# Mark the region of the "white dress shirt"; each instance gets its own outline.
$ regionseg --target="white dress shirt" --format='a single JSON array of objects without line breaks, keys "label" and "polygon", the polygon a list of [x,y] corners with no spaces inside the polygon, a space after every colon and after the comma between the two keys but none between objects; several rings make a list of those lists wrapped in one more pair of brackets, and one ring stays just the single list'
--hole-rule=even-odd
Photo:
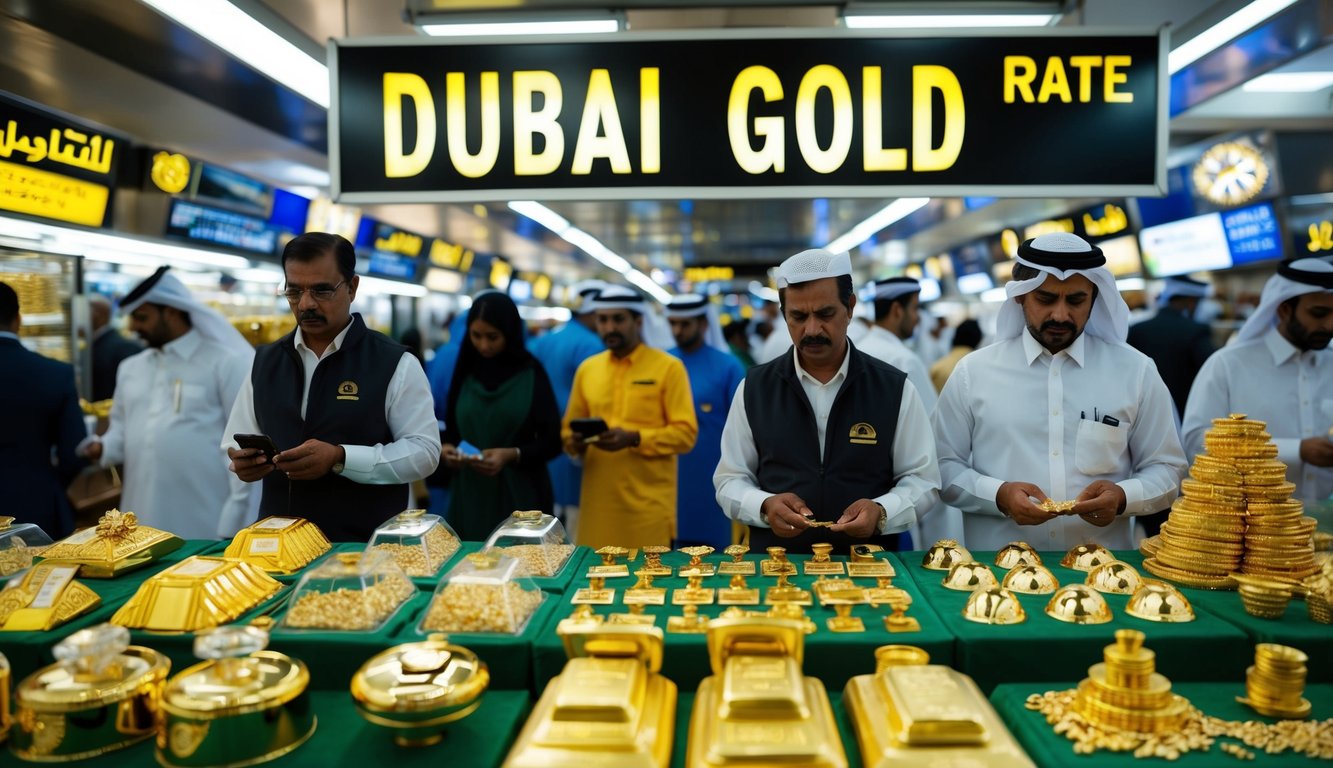
[{"label": "white dress shirt", "polygon": [[1329,437],[1333,422],[1333,351],[1299,351],[1274,328],[1256,339],[1226,346],[1209,357],[1192,386],[1183,421],[1184,441],[1190,458],[1203,451],[1203,439],[1213,420],[1237,412],[1265,422],[1279,450],[1278,459],[1287,464],[1287,479],[1297,485],[1294,497],[1311,504],[1333,496],[1333,469],[1305,464],[1300,458],[1300,440],[1310,437]]},{"label": "white dress shirt", "polygon": [[120,509],[134,512],[142,523],[188,539],[226,538],[253,521],[258,501],[257,490],[227,470],[228,457],[218,446],[231,405],[243,381],[249,380],[250,358],[191,331],[159,348],[148,348],[124,360],[119,366],[108,431],[102,437],[101,466],[125,464]]},{"label": "white dress shirt", "polygon": [[[888,513],[880,534],[903,532],[916,523],[918,516],[930,510],[938,499],[939,475],[929,421],[920,399],[910,381],[905,381],[893,446],[894,486],[889,492],[874,499]],[[722,435],[721,458],[713,478],[717,500],[727,516],[743,524],[759,527],[770,527],[759,517],[763,502],[775,494],[758,486],[757,475],[759,456],[745,408],[744,389],[748,380],[742,380],[736,391]],[[797,377],[815,415],[821,459],[824,451],[827,422],[836,397],[847,377],[850,355],[850,345],[838,371],[827,383],[821,382],[802,368],[795,347],[790,353],[794,358]]]},{"label": "white dress shirt", "polygon": [[776,359],[793,347],[792,340],[785,321],[779,316],[770,335],[765,338],[757,353],[753,356],[757,365]]},{"label": "white dress shirt", "polygon": [[[370,446],[342,445],[346,456],[341,476],[361,484],[402,484],[428,477],[438,465],[441,447],[429,384],[421,365],[410,352],[404,352],[388,385],[385,405],[387,422],[394,439],[389,443]],[[261,432],[254,409],[254,394],[251,378],[247,374],[236,398],[222,443],[223,449],[239,447],[231,437],[236,434],[251,434]],[[305,418],[311,382],[320,360],[329,356],[340,348],[350,327],[350,323],[329,345],[321,356],[305,345],[301,329],[296,330],[294,344],[303,365],[304,381],[300,414]],[[278,446],[280,452],[297,446]]]},{"label": "white dress shirt", "polygon": [[[1024,330],[1018,337],[1000,341],[963,357],[942,392],[932,420],[937,438],[944,501],[963,510],[966,543],[972,550],[996,550],[1013,541],[1026,541],[1039,550],[1062,550],[1095,541],[1115,550],[1135,547],[1130,516],[1166,510],[1175,498],[1187,465],[1173,419],[1171,398],[1151,359],[1129,347],[1082,333],[1069,348],[1053,355]],[[1093,480],[1116,481],[1128,500],[1124,514],[1105,527],[1094,526],[1075,515],[1058,516],[1039,526],[1020,526],[1001,513],[995,500],[1003,482],[1020,481],[1036,484],[1054,501],[1074,500]]]},{"label": "white dress shirt", "polygon": [[921,358],[896,335],[880,326],[874,325],[855,345],[858,350],[891,365],[907,374],[909,380],[914,386],[928,415],[933,412],[938,398],[927,368]]}]

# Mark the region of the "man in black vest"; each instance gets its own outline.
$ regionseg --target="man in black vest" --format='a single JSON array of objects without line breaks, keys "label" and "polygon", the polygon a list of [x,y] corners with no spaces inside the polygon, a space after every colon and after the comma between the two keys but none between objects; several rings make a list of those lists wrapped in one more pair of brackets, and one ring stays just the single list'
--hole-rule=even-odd
[{"label": "man in black vest", "polygon": [[722,436],[722,457],[713,479],[719,505],[728,516],[749,526],[752,550],[781,545],[794,552],[809,552],[811,543],[829,542],[841,548],[870,540],[896,550],[898,536],[934,507],[938,499],[939,477],[932,431],[919,395],[902,371],[857,351],[846,337],[855,303],[849,255],[809,249],[788,259],[778,268],[779,301],[793,348],[773,361],[751,368],[737,391]]},{"label": "man in black vest", "polygon": [[[366,327],[360,315],[349,312],[358,287],[353,245],[341,236],[311,232],[290,241],[281,255],[286,282],[285,294],[299,327],[277,342],[258,348],[251,375],[242,385],[223,438],[234,471],[243,481],[264,481],[260,515],[296,516],[312,520],[332,541],[366,541],[379,524],[409,506],[409,483],[432,474],[440,459],[440,441],[429,385],[421,366],[405,347]],[[269,435],[280,452],[270,461],[259,448],[240,449],[233,437],[236,433]]]},{"label": "man in black vest", "polygon": [[1130,327],[1127,340],[1130,345],[1152,358],[1172,397],[1178,417],[1183,417],[1188,396],[1194,381],[1207,358],[1215,351],[1209,326],[1194,319],[1199,304],[1208,294],[1210,286],[1206,283],[1186,277],[1166,278],[1164,289],[1158,300],[1159,310],[1155,316]]}]

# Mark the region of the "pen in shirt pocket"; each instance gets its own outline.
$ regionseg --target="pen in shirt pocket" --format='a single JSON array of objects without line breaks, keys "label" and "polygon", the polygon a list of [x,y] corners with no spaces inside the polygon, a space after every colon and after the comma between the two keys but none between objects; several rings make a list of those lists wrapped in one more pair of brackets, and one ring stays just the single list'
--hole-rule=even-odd
[{"label": "pen in shirt pocket", "polygon": [[174,383],[174,410],[176,413],[180,413],[182,386],[182,382],[180,379],[176,379]]}]

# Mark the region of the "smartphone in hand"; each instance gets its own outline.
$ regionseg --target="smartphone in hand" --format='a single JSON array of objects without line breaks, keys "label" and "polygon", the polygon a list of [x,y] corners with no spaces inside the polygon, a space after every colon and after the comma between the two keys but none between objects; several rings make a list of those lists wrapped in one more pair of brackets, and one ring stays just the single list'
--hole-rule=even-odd
[{"label": "smartphone in hand", "polygon": [[264,454],[271,464],[279,451],[275,444],[269,436],[261,434],[234,434],[233,438],[241,449],[258,449]]},{"label": "smartphone in hand", "polygon": [[596,440],[599,436],[607,431],[608,427],[605,421],[600,418],[579,418],[571,420],[570,425],[571,431],[585,442],[590,442]]}]

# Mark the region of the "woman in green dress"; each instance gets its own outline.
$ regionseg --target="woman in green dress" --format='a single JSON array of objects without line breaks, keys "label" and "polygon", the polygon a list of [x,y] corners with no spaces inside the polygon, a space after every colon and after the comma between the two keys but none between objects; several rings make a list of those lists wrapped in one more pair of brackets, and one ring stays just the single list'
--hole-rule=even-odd
[{"label": "woman in green dress", "polygon": [[550,514],[554,502],[546,464],[561,451],[560,418],[552,388],[542,365],[525,349],[522,324],[516,305],[506,294],[486,291],[476,297],[467,315],[466,330],[448,394],[442,443],[442,459],[455,473],[447,518],[463,540],[484,540],[492,530],[515,510],[539,509]]}]

